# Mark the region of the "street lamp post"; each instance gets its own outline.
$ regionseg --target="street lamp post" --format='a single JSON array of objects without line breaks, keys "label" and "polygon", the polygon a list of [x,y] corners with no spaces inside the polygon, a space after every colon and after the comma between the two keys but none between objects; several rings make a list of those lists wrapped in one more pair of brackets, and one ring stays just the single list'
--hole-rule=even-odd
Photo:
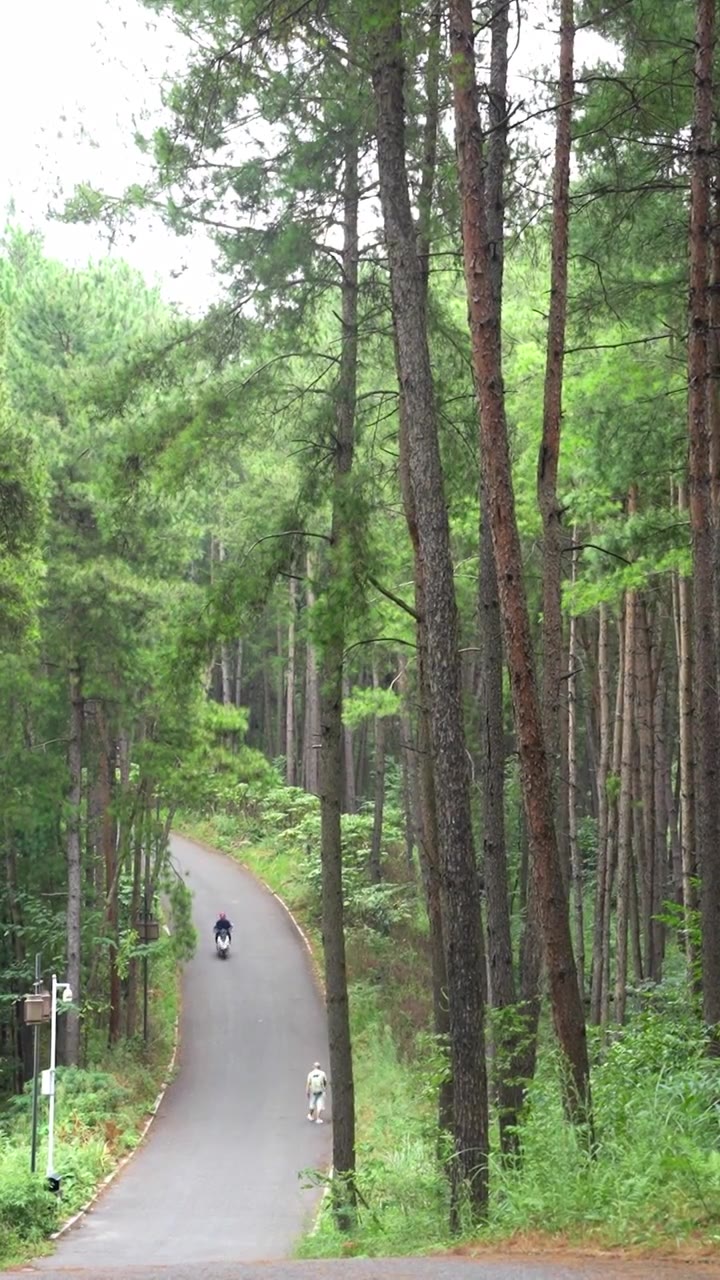
[{"label": "street lamp post", "polygon": [[31,1026],[33,1031],[33,1075],[31,1137],[31,1172],[36,1172],[38,1110],[38,1096],[40,1081],[40,1028],[43,1023],[49,1021],[51,1010],[51,994],[42,988],[41,967],[41,954],[37,953],[35,959],[35,976],[32,994],[26,994],[23,999],[23,1019],[26,1026]]},{"label": "street lamp post", "polygon": [[50,1189],[56,1193],[60,1188],[60,1179],[54,1170],[54,1130],[55,1108],[55,1081],[57,1038],[57,1000],[58,990],[62,992],[62,1003],[69,1003],[72,999],[72,991],[69,983],[59,983],[53,973],[51,991],[51,1029],[50,1062],[48,1077],[49,1103],[48,1126],[47,1178]]}]

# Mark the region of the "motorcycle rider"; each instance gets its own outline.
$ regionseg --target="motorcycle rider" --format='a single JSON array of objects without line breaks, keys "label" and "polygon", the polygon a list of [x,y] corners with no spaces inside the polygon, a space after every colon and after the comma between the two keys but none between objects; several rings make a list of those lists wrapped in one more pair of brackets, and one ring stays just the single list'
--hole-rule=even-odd
[{"label": "motorcycle rider", "polygon": [[223,911],[220,911],[214,927],[214,936],[216,943],[219,934],[223,932],[227,933],[229,939],[231,942],[233,923],[228,919]]}]

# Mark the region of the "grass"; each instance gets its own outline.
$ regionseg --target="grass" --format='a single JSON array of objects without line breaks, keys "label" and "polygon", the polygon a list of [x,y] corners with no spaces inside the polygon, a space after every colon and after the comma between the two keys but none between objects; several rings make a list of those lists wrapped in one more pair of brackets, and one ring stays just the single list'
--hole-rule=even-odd
[{"label": "grass", "polygon": [[47,1239],[60,1223],[83,1206],[114,1166],[136,1146],[170,1060],[178,1007],[178,987],[175,978],[175,963],[170,946],[160,943],[151,962],[150,1023],[151,1034],[147,1050],[140,1039],[122,1042],[116,1049],[102,1051],[98,1045],[88,1045],[89,1068],[57,1068],[55,1165],[62,1178],[62,1199],[58,1201],[46,1188],[44,1175],[47,1137],[47,1100],[40,1101],[36,1174],[30,1174],[31,1116],[31,1085],[22,1096],[11,1099],[0,1114],[0,1267],[19,1263],[46,1250]]}]

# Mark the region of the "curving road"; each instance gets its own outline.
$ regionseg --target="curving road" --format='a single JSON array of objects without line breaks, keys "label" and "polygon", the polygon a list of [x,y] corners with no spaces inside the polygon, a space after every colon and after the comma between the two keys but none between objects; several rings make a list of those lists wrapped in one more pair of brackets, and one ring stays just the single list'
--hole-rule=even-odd
[{"label": "curving road", "polygon": [[[625,1263],[619,1259],[525,1258],[516,1256],[307,1261],[285,1261],[316,1208],[318,1191],[304,1190],[298,1172],[307,1167],[326,1168],[330,1157],[330,1132],[306,1122],[304,1106],[304,1078],[315,1057],[327,1062],[325,1015],[304,947],[291,920],[276,899],[230,859],[175,836],[172,853],[194,894],[194,919],[200,933],[198,950],[183,977],[183,1007],[177,1076],[168,1089],[146,1142],[86,1216],[60,1239],[54,1255],[4,1275],[5,1279],[77,1280],[616,1280],[681,1280],[684,1276],[720,1280],[720,1266],[709,1264],[646,1262]],[[224,963],[214,955],[212,926],[218,910],[225,910],[236,925],[232,956]]]},{"label": "curving road", "polygon": [[[231,859],[179,837],[172,838],[172,857],[193,893],[193,919],[199,933],[198,948],[183,977],[183,1007],[176,1078],[169,1087],[145,1143],[89,1214],[61,1239],[50,1265],[94,1270],[102,1266],[174,1265],[228,1258],[236,1260],[287,1256],[317,1203],[317,1191],[303,1190],[299,1172],[308,1167],[327,1168],[331,1147],[329,1129],[307,1123],[304,1092],[305,1078],[315,1057],[327,1062],[326,1031],[321,995],[313,979],[306,949],[283,905]],[[225,962],[216,957],[212,929],[219,910],[225,910],[235,926],[231,953]]]}]

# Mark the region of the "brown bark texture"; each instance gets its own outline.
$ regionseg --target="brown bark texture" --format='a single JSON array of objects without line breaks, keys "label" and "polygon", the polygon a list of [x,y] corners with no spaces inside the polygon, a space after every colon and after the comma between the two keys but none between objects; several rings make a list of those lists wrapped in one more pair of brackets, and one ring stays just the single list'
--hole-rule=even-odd
[{"label": "brown bark texture", "polygon": [[373,4],[373,83],[377,112],[378,171],[402,392],[405,401],[410,475],[416,511],[420,555],[423,561],[431,733],[434,763],[450,1017],[450,1044],[454,1090],[452,1185],[454,1206],[464,1194],[475,1211],[483,1212],[487,1201],[488,1126],[482,979],[484,966],[479,891],[471,822],[468,768],[462,715],[458,628],[447,510],[439,450],[434,392],[428,348],[424,288],[409,197],[405,149],[404,63],[399,4]]},{"label": "brown bark texture", "polygon": [[64,1057],[67,1065],[78,1065],[80,1052],[80,1026],[79,1005],[81,997],[81,921],[82,899],[81,866],[81,817],[82,783],[83,727],[84,706],[81,664],[76,658],[70,667],[69,678],[70,710],[70,727],[68,751],[69,782],[67,828],[67,885],[68,889],[66,934],[67,940],[67,979],[73,993],[74,1001],[64,1020]]},{"label": "brown bark texture", "polygon": [[720,1054],[720,808],[720,715],[716,684],[716,638],[714,622],[715,571],[708,413],[709,398],[708,375],[710,200],[713,99],[713,58],[715,42],[715,0],[697,0],[696,15],[693,123],[691,145],[689,258],[690,262],[688,365],[689,502],[693,565],[693,629],[694,679],[697,696],[695,713],[696,771],[695,781],[698,858],[701,886],[702,964],[703,1011],[706,1023],[713,1032],[713,1052]]},{"label": "brown bark texture", "polygon": [[335,394],[334,467],[330,548],[324,571],[324,588],[331,606],[332,630],[321,650],[319,787],[321,812],[322,916],[330,1063],[330,1072],[333,1083],[333,1164],[336,1177],[334,1203],[337,1223],[344,1229],[350,1228],[355,1197],[355,1121],[354,1084],[345,951],[341,814],[344,785],[342,691],[345,638],[344,553],[351,526],[349,482],[354,452],[357,370],[358,208],[358,144],[353,135],[346,142],[343,197],[344,213],[341,297],[342,336],[339,379]]},{"label": "brown bark texture", "polygon": [[538,505],[542,521],[543,551],[543,609],[542,632],[543,654],[543,722],[551,785],[557,787],[561,746],[560,737],[561,678],[563,641],[563,625],[561,603],[563,535],[561,508],[557,489],[562,419],[562,401],[568,281],[569,196],[572,109],[574,94],[574,0],[560,0],[560,54],[552,202],[551,271],[543,413],[543,429],[538,461],[537,482]]},{"label": "brown bark texture", "polygon": [[483,148],[478,109],[474,56],[472,7],[468,0],[450,0],[449,8],[456,138],[463,221],[463,252],[475,376],[480,402],[480,445],[485,461],[489,511],[500,594],[506,654],[510,675],[524,799],[532,848],[532,871],[555,1029],[569,1068],[567,1099],[569,1110],[579,1121],[590,1119],[590,1083],[585,1026],[570,935],[567,900],[563,887],[553,815],[549,775],[535,679],[531,634],[523,578],[520,542],[515,514],[497,325],[493,323],[494,307],[483,191]]}]

